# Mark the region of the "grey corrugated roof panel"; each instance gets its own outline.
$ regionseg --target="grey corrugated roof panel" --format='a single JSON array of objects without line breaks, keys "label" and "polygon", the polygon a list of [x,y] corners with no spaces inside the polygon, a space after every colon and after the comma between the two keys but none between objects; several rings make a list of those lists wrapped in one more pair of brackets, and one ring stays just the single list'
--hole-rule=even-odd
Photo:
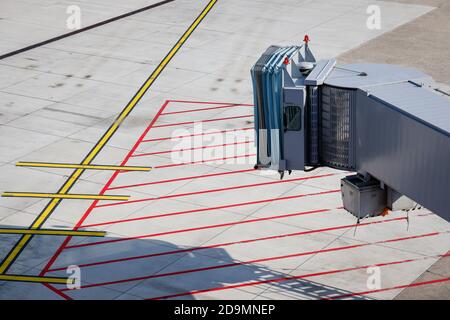
[{"label": "grey corrugated roof panel", "polygon": [[379,64],[364,63],[360,64],[351,64],[340,66],[335,66],[324,82],[327,85],[345,88],[361,88],[371,86],[375,86],[384,84],[401,82],[411,80],[415,80],[419,82],[426,82],[431,81],[431,77],[417,70],[394,65],[384,64]]},{"label": "grey corrugated roof panel", "polygon": [[331,59],[327,60],[320,60],[316,65],[309,75],[306,77],[305,82],[306,85],[312,85],[314,86],[323,84],[326,78],[332,70],[332,69],[336,64],[336,60],[334,59]]},{"label": "grey corrugated roof panel", "polygon": [[450,99],[434,93],[427,89],[410,82],[381,85],[362,89],[377,99],[385,102],[394,108],[412,116],[418,120],[425,123],[450,136]]}]

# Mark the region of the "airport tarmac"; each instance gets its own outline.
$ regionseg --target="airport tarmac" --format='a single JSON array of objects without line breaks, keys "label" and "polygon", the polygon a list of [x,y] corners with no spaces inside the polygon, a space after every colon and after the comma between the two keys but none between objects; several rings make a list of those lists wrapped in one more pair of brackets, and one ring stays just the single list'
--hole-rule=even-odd
[{"label": "airport tarmac", "polygon": [[[448,260],[450,230],[448,222],[424,209],[363,220],[358,226],[354,217],[341,208],[340,179],[349,173],[323,167],[311,172],[294,172],[280,181],[278,176],[254,171],[255,151],[253,143],[253,98],[249,70],[264,50],[272,44],[299,44],[308,33],[311,49],[320,58],[339,57],[370,44],[398,29],[434,13],[434,4],[356,0],[281,1],[239,0],[198,1],[178,0],[160,4],[156,1],[83,1],[74,1],[81,9],[82,26],[88,26],[149,5],[155,6],[139,13],[0,59],[0,192],[62,193],[81,195],[79,199],[20,197],[0,198],[0,227],[5,228],[107,231],[104,237],[53,235],[23,235],[0,234],[0,299],[394,299],[413,283],[418,288],[448,283],[448,274],[418,280],[435,262]],[[0,56],[66,33],[68,1],[5,1],[0,4]],[[117,166],[152,167],[151,171],[124,171],[21,167],[14,165],[19,161]],[[381,30],[367,28],[367,7],[375,3],[381,10]],[[70,276],[80,271],[81,286],[74,291],[63,284],[41,283]],[[84,195],[130,196],[128,201],[115,201],[82,199]],[[379,275],[379,283],[371,281]]]}]

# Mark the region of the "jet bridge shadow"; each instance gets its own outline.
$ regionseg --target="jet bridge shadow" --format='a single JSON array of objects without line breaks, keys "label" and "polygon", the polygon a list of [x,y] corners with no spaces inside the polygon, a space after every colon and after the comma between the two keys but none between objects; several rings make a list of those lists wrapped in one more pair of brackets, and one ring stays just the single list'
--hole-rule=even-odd
[{"label": "jet bridge shadow", "polygon": [[[271,269],[256,263],[244,263],[233,258],[226,249],[218,247],[214,248],[192,247],[159,240],[140,239],[107,244],[65,249],[52,268],[73,265],[80,265],[82,273],[82,285],[96,284],[116,291],[116,286],[102,283],[119,280],[120,284],[127,283],[133,283],[133,277],[150,277],[139,283],[135,282],[137,290],[130,290],[125,297],[150,298],[166,297],[171,299],[196,300],[195,290],[203,290],[215,292],[220,298],[222,289],[224,299],[239,299],[239,295],[234,297],[226,287],[237,285],[248,282],[266,281],[272,279],[289,278],[290,274]],[[274,295],[280,299],[320,299],[352,293],[351,292],[305,279],[289,279],[284,281],[270,282],[270,288],[261,291],[257,297],[270,298]],[[48,236],[37,236],[33,248],[37,248],[36,252],[27,253],[32,259],[43,255],[42,248],[52,248],[56,251],[54,237]],[[99,292],[93,295],[93,291],[89,292],[91,288],[83,288],[79,290],[64,292],[76,299],[104,299]],[[253,299],[253,294],[245,294],[245,292],[258,292],[256,285],[238,288],[244,291],[242,299]],[[99,239],[90,238],[86,242],[117,240],[121,238],[106,237]],[[46,276],[62,276],[67,275],[64,270],[48,272]],[[84,263],[94,263],[94,266],[83,266]],[[355,297],[351,299],[369,299],[366,297]],[[124,261],[116,261],[125,258],[130,258]],[[47,252],[46,256],[54,254]]]}]

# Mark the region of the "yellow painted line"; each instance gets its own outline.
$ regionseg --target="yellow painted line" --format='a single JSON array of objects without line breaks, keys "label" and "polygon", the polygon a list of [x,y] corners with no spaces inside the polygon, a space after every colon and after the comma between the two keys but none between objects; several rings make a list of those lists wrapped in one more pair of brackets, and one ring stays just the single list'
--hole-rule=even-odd
[{"label": "yellow painted line", "polygon": [[40,283],[61,284],[74,284],[76,280],[71,278],[51,277],[29,276],[25,275],[7,275],[3,274],[1,275],[0,276],[0,281],[7,281],[28,282]]},{"label": "yellow painted line", "polygon": [[125,201],[129,200],[130,196],[118,195],[91,195],[77,194],[45,193],[20,192],[19,192],[4,192],[1,197],[16,197],[39,198],[43,198],[66,199],[71,199],[94,200],[106,200]]},{"label": "yellow painted line", "polygon": [[29,229],[11,228],[0,228],[0,234],[21,234],[44,235],[67,236],[83,236],[100,237],[104,237],[107,233],[103,231],[75,231],[71,230],[51,229],[43,229],[33,230]]},{"label": "yellow painted line", "polygon": [[90,165],[76,164],[54,163],[32,162],[17,162],[15,166],[28,167],[38,167],[55,168],[78,169],[82,169],[87,170],[85,169],[98,170],[113,170],[134,171],[143,171],[147,172],[153,169],[150,167],[125,166],[109,165]]},{"label": "yellow painted line", "polygon": [[[122,111],[113,123],[82,162],[81,165],[89,165],[94,159],[108,141],[117,130],[119,126],[135,107],[142,97],[165,68],[170,61],[186,41],[196,28],[216,4],[217,0],[211,0],[206,6],[200,14],[189,27],[157,67]],[[0,274],[5,273],[27,243],[31,239],[32,235],[24,235],[16,244],[12,250],[7,255],[0,266]],[[60,199],[54,198],[49,203],[34,222],[30,229],[38,229],[46,220],[60,203]],[[62,186],[58,193],[63,194],[67,193],[84,171],[83,169],[76,169],[66,182]]]}]

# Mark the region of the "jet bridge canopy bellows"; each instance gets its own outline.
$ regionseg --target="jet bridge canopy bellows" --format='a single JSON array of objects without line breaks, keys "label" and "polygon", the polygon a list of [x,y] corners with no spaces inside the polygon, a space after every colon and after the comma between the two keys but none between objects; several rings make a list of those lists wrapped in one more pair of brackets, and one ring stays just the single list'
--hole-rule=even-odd
[{"label": "jet bridge canopy bellows", "polygon": [[[326,166],[344,170],[356,171],[361,179],[369,184],[375,195],[375,203],[348,205],[355,199],[365,202],[368,196],[348,196],[344,207],[359,217],[363,217],[367,208],[409,209],[414,203],[409,198],[448,220],[450,215],[450,99],[438,93],[429,86],[434,83],[430,77],[416,70],[385,64],[352,64],[338,67],[334,59],[316,61],[306,42],[303,46],[279,47],[270,47],[252,68],[255,108],[255,126],[257,138],[257,167],[274,169],[282,173],[286,170],[307,170],[311,167]],[[361,193],[364,189],[343,181],[343,185],[351,186],[344,191]]]},{"label": "jet bridge canopy bellows", "polygon": [[[283,141],[281,134],[283,123],[289,120],[287,113],[283,113],[285,105],[281,105],[283,99],[283,88],[287,87],[283,82],[286,78],[284,74],[286,62],[290,60],[299,50],[298,46],[284,47],[270,46],[253,67],[251,71],[254,89],[256,142],[257,142],[259,151],[257,157],[258,164],[262,166],[285,167],[282,160],[281,147]],[[290,116],[296,118],[298,110],[290,108]],[[299,68],[295,71],[300,74]],[[299,115],[297,119],[301,118]]]}]

